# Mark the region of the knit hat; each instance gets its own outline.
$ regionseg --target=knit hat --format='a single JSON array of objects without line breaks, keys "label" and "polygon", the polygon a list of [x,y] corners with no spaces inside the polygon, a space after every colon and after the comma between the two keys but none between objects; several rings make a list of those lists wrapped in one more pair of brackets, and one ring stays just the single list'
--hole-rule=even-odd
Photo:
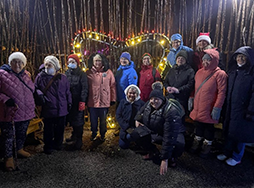
[{"label": "knit hat", "polygon": [[153,90],[151,92],[149,96],[149,99],[153,98],[151,97],[155,97],[159,98],[164,101],[165,99],[164,95],[163,94],[163,86],[162,82],[158,81],[157,81],[153,83],[152,86]]},{"label": "knit hat", "polygon": [[138,96],[139,96],[141,92],[138,86],[137,86],[133,84],[129,85],[124,91],[125,95],[127,95],[128,90],[132,87],[135,87],[133,88],[137,89],[138,93],[137,92]]},{"label": "knit hat", "polygon": [[72,58],[76,61],[79,66],[80,64],[79,58],[76,54],[72,54],[68,56],[68,61],[71,57]]},{"label": "knit hat", "polygon": [[8,59],[8,64],[11,65],[11,61],[14,59],[18,59],[24,63],[24,65],[25,67],[27,63],[27,59],[25,55],[21,52],[15,52],[11,54]]},{"label": "knit hat", "polygon": [[146,56],[150,56],[148,57],[152,58],[151,54],[147,53],[145,53],[142,55],[142,59]]},{"label": "knit hat", "polygon": [[210,55],[206,53],[203,57],[202,60],[205,60],[206,59],[210,61],[211,60],[212,60],[211,56]]},{"label": "knit hat", "polygon": [[198,43],[199,42],[202,40],[204,40],[208,42],[208,44],[211,44],[211,38],[209,36],[209,32],[207,33],[200,33],[199,37],[196,39],[196,46]]},{"label": "knit hat", "polygon": [[131,61],[131,56],[129,52],[123,52],[120,57],[120,60],[122,58],[126,58],[130,63]]},{"label": "knit hat", "polygon": [[180,56],[184,57],[187,62],[188,56],[188,55],[186,51],[185,50],[181,50],[176,56],[176,59]]},{"label": "knit hat", "polygon": [[48,61],[55,67],[56,71],[60,70],[61,67],[59,61],[55,56],[51,55],[50,56],[46,56],[44,60],[44,63]]}]

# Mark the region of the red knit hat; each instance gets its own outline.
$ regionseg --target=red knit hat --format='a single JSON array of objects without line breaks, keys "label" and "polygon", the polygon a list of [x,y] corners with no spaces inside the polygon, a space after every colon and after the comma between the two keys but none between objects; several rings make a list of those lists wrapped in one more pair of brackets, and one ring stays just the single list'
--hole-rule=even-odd
[{"label": "red knit hat", "polygon": [[71,58],[75,59],[75,60],[79,66],[80,64],[79,58],[76,54],[72,54],[68,56],[68,60]]}]

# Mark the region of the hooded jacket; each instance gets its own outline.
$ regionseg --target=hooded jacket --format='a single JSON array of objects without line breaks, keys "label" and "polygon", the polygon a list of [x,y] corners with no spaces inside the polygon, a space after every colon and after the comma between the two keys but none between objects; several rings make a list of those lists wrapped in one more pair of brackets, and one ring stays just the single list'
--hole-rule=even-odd
[{"label": "hooded jacket", "polygon": [[120,65],[118,69],[117,70],[115,77],[116,82],[117,96],[117,101],[120,102],[125,96],[124,91],[127,87],[128,86],[132,84],[137,85],[138,81],[138,77],[137,73],[135,69],[135,66],[133,61],[130,61],[130,64],[125,66]]},{"label": "hooded jacket", "polygon": [[[35,118],[34,108],[35,110],[35,105],[33,95],[34,89],[34,85],[30,77],[30,73],[23,69],[19,74],[13,72],[10,66],[5,64],[0,69],[0,121],[3,122],[11,122],[12,120],[12,115],[15,122],[31,120],[34,116]],[[15,107],[10,107],[6,106],[5,102],[10,99],[13,99],[17,105],[18,106],[17,111],[15,111]],[[25,82],[27,86],[19,80],[21,79]]]},{"label": "hooded jacket", "polygon": [[218,67],[219,59],[219,53],[217,50],[213,49],[208,49],[204,52],[210,55],[212,59],[210,65],[209,64],[207,68],[202,67],[204,68],[199,69],[195,76],[195,93],[199,87],[204,80],[212,73],[215,72],[211,77],[211,78],[204,83],[204,84],[195,95],[194,100],[194,104],[193,109],[190,114],[190,116],[194,121],[198,121],[204,123],[218,123],[218,120],[216,120],[212,119],[211,114],[212,111],[214,107],[221,109],[223,105],[225,99],[227,86],[227,74],[222,70]]}]

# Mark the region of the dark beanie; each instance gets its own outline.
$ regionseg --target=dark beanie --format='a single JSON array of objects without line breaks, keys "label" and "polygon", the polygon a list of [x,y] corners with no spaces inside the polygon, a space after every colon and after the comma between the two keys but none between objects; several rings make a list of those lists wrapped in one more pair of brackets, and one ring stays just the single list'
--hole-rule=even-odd
[{"label": "dark beanie", "polygon": [[151,97],[155,97],[159,98],[164,101],[165,99],[164,95],[163,94],[163,84],[160,82],[158,81],[152,84],[152,86],[153,90],[151,92],[149,96],[149,99],[153,98]]},{"label": "dark beanie", "polygon": [[188,58],[188,55],[186,51],[184,50],[182,50],[176,55],[176,59],[175,60],[180,56],[184,57],[187,62]]}]

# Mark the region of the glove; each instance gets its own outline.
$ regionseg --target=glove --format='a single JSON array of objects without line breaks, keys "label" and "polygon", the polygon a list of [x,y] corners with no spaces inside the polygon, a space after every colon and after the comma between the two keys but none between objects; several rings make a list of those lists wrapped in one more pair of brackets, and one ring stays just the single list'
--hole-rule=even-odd
[{"label": "glove", "polygon": [[248,121],[254,121],[254,116],[250,114],[246,114],[245,119]]},{"label": "glove", "polygon": [[72,107],[72,104],[68,104],[68,112],[70,112]]},{"label": "glove", "polygon": [[15,101],[11,98],[9,99],[5,102],[5,105],[9,107],[13,107],[16,106]]},{"label": "glove", "polygon": [[110,104],[110,106],[113,106],[115,103],[115,101],[111,101]]},{"label": "glove", "polygon": [[79,102],[79,111],[81,111],[85,110],[85,102]]},{"label": "glove", "polygon": [[192,111],[193,107],[194,99],[193,97],[189,97],[188,102],[188,111]]},{"label": "glove", "polygon": [[221,111],[221,108],[214,107],[212,111],[211,116],[213,120],[219,120]]}]

